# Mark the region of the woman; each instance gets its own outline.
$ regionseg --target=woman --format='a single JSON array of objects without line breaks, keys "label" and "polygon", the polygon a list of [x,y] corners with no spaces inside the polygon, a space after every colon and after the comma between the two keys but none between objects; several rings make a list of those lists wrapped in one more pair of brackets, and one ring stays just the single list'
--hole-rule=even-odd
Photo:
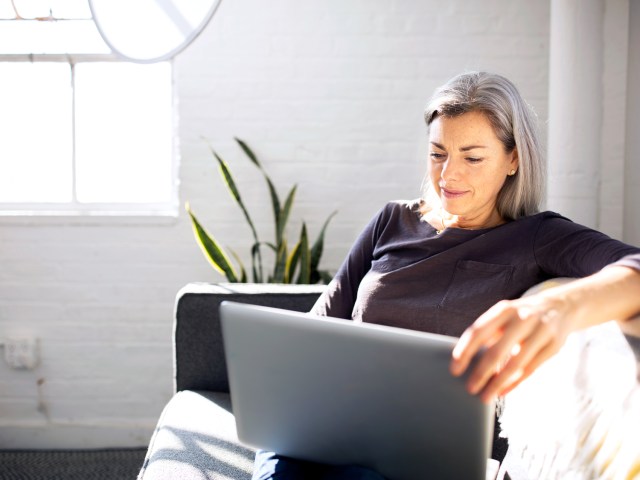
[{"label": "woman", "polygon": [[[316,314],[459,336],[450,367],[453,375],[463,375],[475,354],[485,349],[466,381],[469,392],[487,402],[510,391],[560,348],[571,332],[613,319],[625,320],[640,312],[640,249],[622,243],[551,212],[538,212],[544,185],[544,166],[533,114],[512,83],[499,75],[473,72],[457,76],[435,92],[424,115],[429,129],[429,160],[427,188],[422,200],[387,203],[362,232],[327,290],[313,307]],[[254,479],[325,478],[382,478],[374,472],[352,467],[328,467],[284,458],[269,452],[258,452]],[[519,297],[531,286],[551,277],[581,277],[574,282],[524,298]]]}]

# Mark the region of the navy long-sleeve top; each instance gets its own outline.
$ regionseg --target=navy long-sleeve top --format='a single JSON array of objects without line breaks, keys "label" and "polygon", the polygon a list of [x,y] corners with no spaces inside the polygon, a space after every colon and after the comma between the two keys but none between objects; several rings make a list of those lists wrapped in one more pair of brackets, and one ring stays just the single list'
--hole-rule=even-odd
[{"label": "navy long-sleeve top", "polygon": [[455,336],[459,336],[481,314],[500,300],[518,298],[529,288],[543,280],[555,277],[583,277],[594,273],[611,264],[628,266],[640,271],[640,249],[613,239],[601,233],[575,223],[553,212],[544,212],[514,220],[493,228],[473,230],[448,228],[438,235],[433,226],[421,219],[420,200],[389,202],[370,222],[359,236],[333,280],[311,311],[316,314]]}]

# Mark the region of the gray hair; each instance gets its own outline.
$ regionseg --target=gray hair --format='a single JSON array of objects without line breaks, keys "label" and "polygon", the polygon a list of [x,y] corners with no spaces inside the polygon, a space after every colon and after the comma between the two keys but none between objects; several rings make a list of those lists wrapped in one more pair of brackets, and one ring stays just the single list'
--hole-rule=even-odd
[{"label": "gray hair", "polygon": [[[497,208],[500,215],[506,219],[513,219],[537,213],[544,193],[545,177],[545,165],[537,129],[537,118],[531,107],[524,101],[514,84],[502,76],[485,72],[468,72],[454,77],[435,91],[425,111],[425,119],[428,126],[439,116],[454,117],[472,111],[484,112],[490,122],[498,138],[503,144],[506,152],[510,152],[517,148],[519,163],[516,174],[507,178],[504,185],[498,195]],[[425,203],[429,196],[427,191],[425,195]],[[426,182],[428,190],[431,182]]]}]

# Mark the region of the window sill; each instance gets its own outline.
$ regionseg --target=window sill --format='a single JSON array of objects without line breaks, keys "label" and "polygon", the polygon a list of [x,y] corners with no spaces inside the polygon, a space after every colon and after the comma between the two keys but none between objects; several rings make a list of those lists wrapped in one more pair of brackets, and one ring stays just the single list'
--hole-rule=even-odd
[{"label": "window sill", "polygon": [[145,225],[176,225],[179,219],[178,209],[171,209],[155,211],[133,210],[125,211],[107,211],[103,210],[95,211],[62,211],[8,210],[0,211],[0,225],[33,226],[58,226],[62,225],[77,226],[93,226],[130,225],[134,226]]}]

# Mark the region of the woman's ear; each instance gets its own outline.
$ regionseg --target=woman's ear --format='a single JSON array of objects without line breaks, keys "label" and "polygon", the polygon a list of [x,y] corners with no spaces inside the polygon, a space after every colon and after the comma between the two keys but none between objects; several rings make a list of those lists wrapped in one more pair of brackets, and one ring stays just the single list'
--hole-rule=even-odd
[{"label": "woman's ear", "polygon": [[511,159],[509,163],[509,171],[517,170],[519,167],[519,157],[517,147],[514,147],[514,148],[511,154]]}]

